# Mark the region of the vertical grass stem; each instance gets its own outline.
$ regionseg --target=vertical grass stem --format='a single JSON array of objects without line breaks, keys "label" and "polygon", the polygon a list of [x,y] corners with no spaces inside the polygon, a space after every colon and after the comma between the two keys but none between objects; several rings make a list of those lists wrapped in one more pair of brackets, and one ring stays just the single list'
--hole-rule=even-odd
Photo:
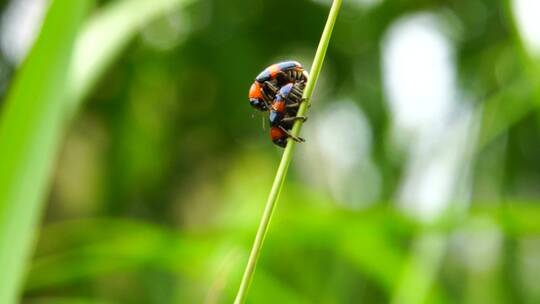
[{"label": "vertical grass stem", "polygon": [[[273,183],[259,226],[243,277],[234,303],[239,304],[244,303],[253,278],[257,262],[260,255],[266,234],[268,230],[272,215],[279,197],[288,169],[296,143],[291,140],[289,140],[284,152]],[[298,116],[304,116],[311,102],[311,98],[316,84],[321,71],[325,56],[341,4],[343,0],[334,0],[316,52],[310,72],[310,76],[303,94],[304,101],[301,105],[298,111]],[[296,121],[291,131],[293,135],[298,136],[302,125],[302,121]]]}]

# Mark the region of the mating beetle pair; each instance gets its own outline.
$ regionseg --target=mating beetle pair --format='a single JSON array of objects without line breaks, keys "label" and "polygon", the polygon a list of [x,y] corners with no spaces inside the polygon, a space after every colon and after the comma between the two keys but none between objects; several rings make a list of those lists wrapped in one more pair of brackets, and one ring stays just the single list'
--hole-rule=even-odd
[{"label": "mating beetle pair", "polygon": [[272,141],[277,145],[285,148],[288,138],[299,142],[304,142],[302,138],[294,136],[289,132],[295,120],[306,120],[306,117],[301,116],[297,116],[298,108],[302,101],[302,95],[308,76],[307,72],[303,68],[300,63],[293,61],[285,61],[270,66],[263,70],[256,78],[249,91],[249,98],[251,106],[260,111],[269,111],[269,121],[271,126],[270,135]]}]

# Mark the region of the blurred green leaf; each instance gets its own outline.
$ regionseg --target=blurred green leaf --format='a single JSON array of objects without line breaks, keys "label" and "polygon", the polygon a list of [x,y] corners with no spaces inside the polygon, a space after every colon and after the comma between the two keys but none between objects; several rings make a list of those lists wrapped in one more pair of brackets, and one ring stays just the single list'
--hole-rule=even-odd
[{"label": "blurred green leaf", "polygon": [[112,2],[98,11],[88,22],[77,39],[74,55],[70,66],[72,75],[71,81],[68,87],[69,103],[69,113],[75,112],[89,92],[106,70],[121,53],[143,26],[160,16],[189,3],[194,0],[154,0],[150,1],[132,0],[120,0]]},{"label": "blurred green leaf", "polygon": [[66,297],[41,297],[37,298],[28,299],[23,302],[26,304],[111,304],[115,302],[112,302],[103,300],[95,299],[74,298]]},{"label": "blurred green leaf", "polygon": [[0,303],[15,303],[23,278],[23,274],[42,208],[42,203],[47,192],[47,186],[62,134],[64,119],[65,86],[69,77],[69,65],[77,32],[90,5],[91,1],[56,0],[51,3],[41,32],[27,58],[17,75],[6,101],[0,124],[0,249],[0,269],[2,269],[2,284],[0,284]]},{"label": "blurred green leaf", "polygon": [[271,304],[273,303],[294,304],[313,303],[305,299],[295,289],[283,282],[267,273],[264,269],[259,269],[255,280],[257,283],[257,288],[254,288],[250,295],[250,299],[246,301],[249,303]]},{"label": "blurred green leaf", "polygon": [[32,266],[26,288],[29,291],[54,286],[60,286],[91,277],[96,277],[120,271],[132,271],[142,266],[151,266],[165,269],[169,271],[181,273],[194,278],[200,278],[200,271],[208,261],[211,253],[209,241],[183,235],[149,224],[124,220],[104,219],[102,220],[72,221],[50,226],[43,232],[44,238],[59,241],[50,243],[42,243],[38,248],[38,256]]},{"label": "blurred green leaf", "polygon": [[486,147],[495,139],[509,130],[513,126],[533,111],[535,110],[535,104],[530,101],[530,96],[534,94],[533,88],[522,81],[508,85],[499,92],[495,94],[486,100],[483,110],[482,127],[478,145],[480,150]]},{"label": "blurred green leaf", "polygon": [[[136,272],[149,267],[181,275],[204,286],[202,294],[216,292],[215,298],[223,298],[222,290],[215,290],[214,285],[226,285],[224,292],[230,299],[234,294],[242,265],[237,254],[220,255],[223,251],[231,253],[244,243],[243,239],[230,239],[231,236],[243,235],[249,239],[251,228],[242,225],[226,229],[216,227],[209,231],[193,233],[179,233],[167,228],[143,222],[117,219],[72,220],[51,225],[44,229],[36,258],[32,265],[26,289],[30,293],[53,288],[65,287],[78,282],[86,282],[121,272]],[[280,297],[296,299],[293,303],[314,300],[313,295],[326,290],[320,286],[329,282],[332,264],[322,265],[303,253],[307,248],[318,256],[323,253],[327,262],[330,257],[338,258],[351,266],[349,270],[360,274],[380,287],[389,296],[395,289],[406,263],[407,241],[413,239],[420,226],[387,208],[375,208],[360,212],[329,212],[322,209],[306,208],[292,211],[302,215],[293,217],[277,217],[276,229],[272,230],[267,247],[267,253],[262,256],[261,272],[262,276],[254,281],[253,290],[255,300],[264,298],[271,288],[274,300]],[[498,225],[507,236],[514,237],[537,234],[540,229],[537,219],[540,209],[535,204],[517,203],[510,209],[499,207],[474,209],[470,217],[464,221],[430,227],[425,231],[440,231],[442,226],[450,232],[463,226],[467,221],[479,218],[488,218]],[[438,301],[444,300],[440,285],[436,281],[432,295]],[[296,290],[311,291],[305,295]],[[216,257],[220,266],[214,264]],[[281,265],[285,258],[288,263]],[[219,270],[223,266],[228,270]],[[210,281],[220,281],[214,284]]]},{"label": "blurred green leaf", "polygon": [[91,1],[72,1],[57,0],[52,3],[41,34],[18,76],[9,96],[0,127],[0,156],[3,160],[0,169],[0,221],[1,227],[0,248],[12,248],[0,251],[0,268],[5,270],[3,275],[11,278],[11,284],[0,285],[0,303],[13,303],[17,286],[22,278],[22,271],[41,209],[41,203],[46,193],[47,182],[61,137],[66,111],[63,103],[68,102],[68,114],[72,114],[92,86],[120,52],[143,25],[176,6],[190,2],[186,0],[172,0],[144,1],[130,0],[114,2],[93,17],[77,39],[73,56],[72,53],[76,35]]}]

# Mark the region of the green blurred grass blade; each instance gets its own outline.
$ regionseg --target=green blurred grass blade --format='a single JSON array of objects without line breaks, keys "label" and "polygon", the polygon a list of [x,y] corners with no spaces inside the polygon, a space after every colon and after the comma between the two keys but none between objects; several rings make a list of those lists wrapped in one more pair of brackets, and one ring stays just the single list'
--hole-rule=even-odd
[{"label": "green blurred grass blade", "polygon": [[527,84],[525,80],[521,80],[514,83],[510,84],[499,92],[486,100],[484,104],[482,123],[482,127],[479,140],[478,149],[480,151],[488,146],[494,140],[499,136],[524,119],[531,111],[535,111],[535,104],[531,103],[530,96],[534,96],[534,88]]},{"label": "green blurred grass blade", "polygon": [[[25,259],[27,258],[44,196],[46,192],[47,182],[61,135],[65,119],[76,110],[93,85],[141,27],[176,6],[190,2],[189,0],[159,0],[151,1],[127,0],[114,2],[94,16],[76,39],[76,35],[91,0],[76,1],[64,0],[54,0],[44,23],[43,29],[16,80],[7,101],[0,126],[0,216],[0,266],[3,278],[11,278],[0,283],[0,303],[10,303],[14,301],[21,282]],[[69,107],[66,113],[66,101]]]},{"label": "green blurred grass blade", "polygon": [[113,2],[96,13],[85,26],[77,40],[73,62],[71,66],[73,77],[69,89],[70,113],[75,112],[89,92],[107,68],[114,60],[121,53],[142,27],[158,17],[192,2],[194,0],[154,0],[150,1],[136,0],[121,0]]},{"label": "green blurred grass blade", "polygon": [[[116,273],[139,271],[151,267],[187,277],[211,291],[213,285],[205,283],[208,277],[218,280],[210,269],[216,265],[212,260],[219,256],[220,249],[240,246],[251,231],[250,227],[241,226],[207,231],[198,235],[182,234],[169,229],[144,222],[115,219],[94,219],[60,222],[43,228],[36,256],[31,267],[25,291],[31,293],[37,293],[50,289],[64,288],[75,282],[94,282]],[[356,272],[388,294],[392,293],[401,278],[395,272],[402,269],[406,261],[407,242],[399,242],[400,239],[409,240],[417,234],[421,226],[412,219],[408,219],[390,209],[376,208],[359,212],[330,212],[326,209],[302,209],[289,210],[285,213],[302,215],[291,217],[279,217],[274,236],[267,244],[270,258],[263,261],[261,277],[255,280],[252,293],[254,303],[259,303],[267,290],[271,290],[275,297],[290,297],[296,303],[302,302],[302,296],[311,295],[304,286],[296,285],[293,293],[291,287],[271,277],[271,273],[264,274],[264,268],[271,269],[277,254],[281,259],[283,247],[290,252],[301,252],[305,247],[320,253],[327,252],[351,266],[351,272]],[[513,208],[509,209],[499,206],[472,209],[469,218],[463,221],[434,224],[428,231],[444,229],[451,231],[478,219],[490,219],[498,224],[502,232],[510,239],[538,235],[540,228],[538,202],[512,202]],[[227,296],[232,300],[237,288],[233,273],[241,274],[243,265],[239,259],[229,263],[232,271],[224,276]],[[437,281],[428,297],[438,303],[443,301],[445,295],[444,290]],[[291,264],[301,263],[303,259],[299,254],[292,254],[301,260],[290,259]],[[230,235],[245,235],[231,244]],[[305,262],[308,269],[317,271],[317,267]],[[290,269],[289,276],[298,276],[310,273],[296,274]],[[289,198],[284,205],[291,206],[293,198]],[[336,295],[331,289],[330,299]]]},{"label": "green blurred grass blade", "polygon": [[76,298],[72,297],[39,297],[37,298],[33,298],[30,300],[25,300],[24,304],[111,304],[115,302],[112,302],[103,300],[95,299]]},{"label": "green blurred grass blade", "polygon": [[273,276],[263,269],[258,269],[258,276],[256,280],[259,288],[253,288],[250,302],[261,304],[271,304],[275,303],[286,304],[297,304],[312,303],[312,302],[304,298],[302,294],[295,288],[280,280],[280,279]]},{"label": "green blurred grass blade", "polygon": [[68,68],[77,32],[90,5],[90,1],[55,0],[51,3],[41,32],[27,58],[17,75],[6,101],[0,124],[0,267],[1,271],[0,294],[0,303],[14,303],[20,288],[26,261],[28,257],[46,192],[49,177],[61,135],[64,118],[65,86],[69,76]]},{"label": "green blurred grass blade", "polygon": [[38,245],[37,255],[32,265],[25,290],[30,292],[48,288],[61,286],[77,281],[104,276],[108,274],[124,271],[133,271],[143,267],[153,267],[183,274],[195,280],[200,278],[206,265],[215,249],[210,240],[180,234],[168,229],[143,222],[114,219],[95,219],[62,222],[45,228],[42,233],[44,241]]}]

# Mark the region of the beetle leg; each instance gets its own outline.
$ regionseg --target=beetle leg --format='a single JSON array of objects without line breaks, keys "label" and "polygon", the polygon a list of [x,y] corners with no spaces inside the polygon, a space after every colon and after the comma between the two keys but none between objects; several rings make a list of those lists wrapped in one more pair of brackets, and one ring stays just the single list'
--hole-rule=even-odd
[{"label": "beetle leg", "polygon": [[274,95],[280,90],[270,82],[266,80],[264,84],[271,90]]},{"label": "beetle leg", "polygon": [[264,96],[263,101],[267,109],[270,109],[271,107],[271,100],[266,97],[265,98]]},{"label": "beetle leg", "polygon": [[270,99],[264,99],[265,104],[268,109],[272,108],[271,107],[271,103]]},{"label": "beetle leg", "polygon": [[296,102],[297,103],[290,103],[286,104],[286,107],[289,108],[294,108],[299,107],[300,103]]},{"label": "beetle leg", "polygon": [[293,117],[287,117],[282,119],[283,122],[289,122],[299,120],[303,120],[301,121],[305,122],[307,121],[307,117],[303,116],[297,116]]},{"label": "beetle leg", "polygon": [[[299,102],[289,104],[293,107],[294,106],[298,106],[303,103],[307,101],[307,98],[301,98]],[[311,104],[309,104],[308,108],[312,107],[311,106]]]},{"label": "beetle leg", "polygon": [[292,99],[298,100],[296,99],[301,99],[302,97],[302,92],[300,91],[298,91],[293,88],[294,89],[290,92],[290,96],[292,97]]},{"label": "beetle leg", "polygon": [[271,107],[271,103],[273,99],[265,92],[261,88],[261,92],[263,96],[263,102],[264,102],[266,107],[268,108],[266,109],[270,109]]},{"label": "beetle leg", "polygon": [[305,142],[305,139],[302,138],[297,136],[292,135],[290,132],[283,127],[281,126],[278,127],[288,136],[288,137],[296,142],[301,143]]},{"label": "beetle leg", "polygon": [[294,98],[300,99],[301,98],[302,98],[304,87],[303,83],[296,83],[292,88],[290,94],[294,96]]},{"label": "beetle leg", "polygon": [[267,100],[271,100],[270,96],[262,89],[261,90],[261,94],[262,94],[264,99]]},{"label": "beetle leg", "polygon": [[309,77],[309,73],[305,70],[303,70],[302,73],[302,79],[306,81],[307,81],[307,80]]}]

